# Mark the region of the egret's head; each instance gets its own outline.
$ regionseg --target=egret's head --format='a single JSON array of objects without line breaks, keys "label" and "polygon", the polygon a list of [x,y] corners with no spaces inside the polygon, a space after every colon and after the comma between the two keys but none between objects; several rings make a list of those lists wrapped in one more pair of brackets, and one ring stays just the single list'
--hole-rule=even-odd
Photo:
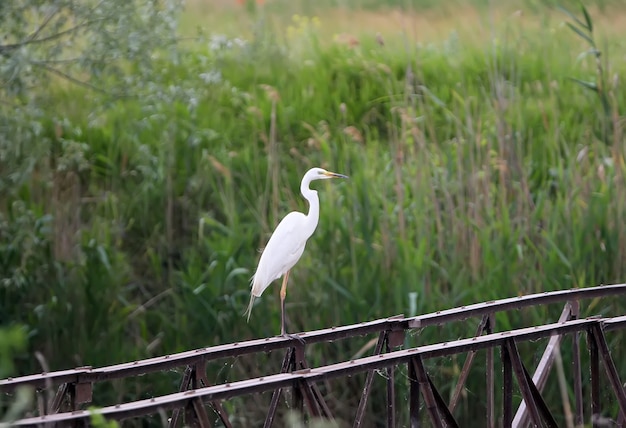
[{"label": "egret's head", "polygon": [[305,175],[306,178],[308,176],[311,181],[316,180],[336,178],[348,178],[347,176],[342,174],[331,172],[321,168],[311,168]]}]

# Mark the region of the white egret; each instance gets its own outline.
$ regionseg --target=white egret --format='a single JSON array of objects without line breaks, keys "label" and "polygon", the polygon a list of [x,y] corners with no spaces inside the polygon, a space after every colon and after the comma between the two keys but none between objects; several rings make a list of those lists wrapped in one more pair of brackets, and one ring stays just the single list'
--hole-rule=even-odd
[{"label": "white egret", "polygon": [[345,175],[327,171],[321,168],[313,168],[306,172],[301,182],[300,190],[303,196],[309,203],[309,210],[307,216],[303,213],[294,211],[285,216],[275,229],[262,253],[256,270],[251,282],[251,295],[249,304],[246,312],[248,321],[256,297],[260,297],[266,288],[275,280],[283,277],[280,293],[281,305],[281,336],[287,336],[285,328],[285,305],[286,291],[290,270],[298,261],[302,255],[307,241],[316,229],[319,219],[319,200],[317,191],[310,189],[309,186],[312,181],[317,180],[336,178],[349,178]]}]

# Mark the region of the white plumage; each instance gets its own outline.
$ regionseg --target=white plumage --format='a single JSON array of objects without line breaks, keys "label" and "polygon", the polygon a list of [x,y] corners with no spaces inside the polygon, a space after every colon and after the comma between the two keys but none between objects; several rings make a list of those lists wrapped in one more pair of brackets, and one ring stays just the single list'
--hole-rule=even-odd
[{"label": "white plumage", "polygon": [[259,298],[263,292],[270,284],[273,281],[280,278],[295,265],[302,255],[308,239],[311,235],[300,234],[300,239],[297,241],[289,238],[305,228],[307,216],[299,212],[291,212],[281,221],[273,233],[262,254],[256,271],[252,281],[252,285],[251,294]]},{"label": "white plumage", "polygon": [[256,297],[260,297],[267,287],[275,280],[283,277],[283,283],[281,289],[281,334],[285,336],[284,309],[284,302],[289,272],[303,254],[307,241],[316,229],[319,219],[319,200],[317,192],[309,188],[310,181],[333,178],[348,178],[344,175],[330,172],[320,168],[311,168],[304,176],[301,183],[301,193],[309,203],[309,210],[307,215],[300,212],[292,212],[285,216],[275,229],[263,251],[256,270],[251,282],[251,293],[250,302],[246,311],[248,321]]}]

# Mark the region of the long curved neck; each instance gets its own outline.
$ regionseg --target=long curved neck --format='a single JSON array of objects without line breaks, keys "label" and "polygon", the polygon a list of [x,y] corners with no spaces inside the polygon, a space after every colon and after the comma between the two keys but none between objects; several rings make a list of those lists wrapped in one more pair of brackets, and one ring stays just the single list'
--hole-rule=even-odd
[{"label": "long curved neck", "polygon": [[303,196],[309,203],[309,210],[307,216],[306,228],[306,232],[310,237],[315,230],[319,219],[319,199],[317,191],[310,189],[308,184],[303,180],[301,184],[301,192]]}]

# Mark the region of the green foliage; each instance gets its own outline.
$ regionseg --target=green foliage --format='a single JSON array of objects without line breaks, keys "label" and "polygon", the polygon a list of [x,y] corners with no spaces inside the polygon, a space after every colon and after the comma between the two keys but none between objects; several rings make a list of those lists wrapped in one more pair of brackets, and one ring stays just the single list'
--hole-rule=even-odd
[{"label": "green foliage", "polygon": [[[437,0],[317,0],[314,5],[306,0],[275,0],[267,4],[268,11],[279,12],[287,8],[292,8],[309,12],[313,9],[336,7],[340,7],[375,10],[383,10],[393,8],[420,11],[440,11],[444,13],[460,8],[469,7],[481,10],[489,10],[494,4],[488,0],[448,0],[444,4]],[[523,9],[537,11],[545,11],[546,7],[562,5],[579,5],[579,0],[499,0],[498,7]],[[585,2],[588,6],[596,6],[602,10],[620,5],[620,0],[589,0]],[[254,1],[247,1],[247,5],[253,5]]]},{"label": "green foliage", "polygon": [[[387,40],[383,46],[365,35],[358,45],[322,43],[318,21],[299,16],[282,35],[260,24],[251,40],[202,35],[183,45],[176,42],[176,8],[168,2],[36,2],[2,3],[11,35],[0,48],[3,100],[0,110],[0,323],[26,325],[29,351],[42,351],[53,370],[86,364],[97,366],[198,347],[274,335],[280,326],[277,287],[270,288],[257,303],[249,325],[242,316],[248,300],[248,284],[262,248],[276,224],[289,210],[307,210],[299,192],[300,177],[311,166],[321,166],[350,175],[351,180],[331,186],[315,183],[321,198],[321,222],[291,277],[286,309],[291,332],[354,323],[401,313],[420,313],[517,294],[624,281],[626,248],[623,134],[617,124],[607,128],[605,105],[567,80],[577,68],[577,41],[547,18],[543,29],[529,31],[512,20],[485,45],[470,43],[458,32],[439,44],[407,46],[405,40]],[[171,392],[176,386],[176,374],[104,386],[94,395],[97,405]],[[541,323],[556,317],[550,311],[536,308],[497,322],[501,326]],[[409,345],[469,334],[463,326],[449,326],[408,338]],[[258,374],[265,369],[259,361],[257,366],[215,369],[209,380]],[[337,344],[334,356],[314,350],[307,357],[313,365],[356,354],[349,344]],[[592,32],[598,27],[584,11],[582,20],[571,14],[572,24],[595,44]],[[581,315],[624,311],[624,303],[615,300]],[[625,92],[607,90],[613,116],[626,100]],[[355,382],[338,403],[353,409],[360,385]],[[437,371],[437,384],[449,385],[456,360]],[[598,77],[623,72],[623,64],[607,62]],[[41,371],[32,359],[19,361],[20,374]],[[463,407],[464,420],[479,417],[472,406]],[[253,419],[257,408],[240,417]]]},{"label": "green foliage", "polygon": [[[16,357],[20,355],[24,350],[26,346],[26,333],[24,328],[16,326],[0,328],[0,378],[4,378],[15,374],[15,363]],[[10,426],[10,422],[18,418],[27,410],[32,406],[32,390],[28,387],[22,387],[17,390],[13,397],[3,395],[0,399],[0,427]]]},{"label": "green foliage", "polygon": [[14,360],[15,354],[23,351],[26,344],[26,336],[23,328],[15,326],[8,328],[0,329],[0,378],[4,378],[11,375],[15,372]]},{"label": "green foliage", "polygon": [[589,81],[576,78],[570,78],[575,82],[584,88],[592,91],[597,94],[601,103],[603,116],[601,119],[603,122],[602,130],[596,131],[598,138],[609,144],[613,143],[612,138],[615,134],[613,119],[613,113],[619,114],[617,111],[618,108],[614,94],[617,84],[615,81],[611,87],[608,86],[608,59],[602,60],[602,53],[598,48],[594,39],[594,32],[593,23],[589,13],[583,4],[581,4],[581,10],[584,20],[579,19],[571,12],[565,8],[560,8],[564,12],[572,19],[573,23],[567,22],[568,27],[588,44],[590,48],[578,56],[579,61],[583,59],[587,56],[591,56],[595,60],[597,79],[596,81]]},{"label": "green foliage", "polygon": [[93,427],[98,428],[118,428],[119,424],[114,420],[108,421],[105,418],[102,414],[97,413],[97,408],[92,406],[88,409],[91,411],[91,416],[90,421]]},{"label": "green foliage", "polygon": [[[0,72],[3,82],[2,90],[4,95],[18,98],[24,102],[41,95],[40,89],[44,79],[59,76],[70,82],[102,91],[121,90],[118,86],[132,79],[149,77],[154,51],[173,46],[175,41],[177,1],[164,0],[147,2],[139,1],[96,1],[56,0],[50,1],[27,0],[16,3],[2,3],[0,22],[5,33],[0,50],[2,57]],[[127,73],[128,61],[132,61],[131,74]]]}]

